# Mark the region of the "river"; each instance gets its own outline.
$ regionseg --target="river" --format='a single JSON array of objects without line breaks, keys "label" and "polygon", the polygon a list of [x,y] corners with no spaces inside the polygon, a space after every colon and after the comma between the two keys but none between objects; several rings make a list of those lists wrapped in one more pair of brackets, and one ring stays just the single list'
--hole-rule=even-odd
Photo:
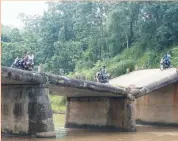
[{"label": "river", "polygon": [[2,141],[178,141],[178,127],[166,127],[148,126],[144,126],[138,125],[137,128],[137,132],[130,132],[132,133],[124,132],[107,132],[91,131],[79,129],[68,129],[63,128],[64,124],[65,116],[63,115],[54,115],[54,119],[55,127],[57,134],[57,138],[50,138],[42,139],[44,138],[24,137],[7,137],[3,136],[2,139]]}]

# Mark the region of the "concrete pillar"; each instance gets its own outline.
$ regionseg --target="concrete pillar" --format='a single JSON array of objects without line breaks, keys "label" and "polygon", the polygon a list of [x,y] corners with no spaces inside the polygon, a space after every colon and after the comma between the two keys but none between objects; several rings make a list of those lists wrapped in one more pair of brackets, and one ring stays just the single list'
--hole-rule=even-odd
[{"label": "concrete pillar", "polygon": [[38,85],[2,85],[2,133],[14,134],[19,135],[35,135],[39,134],[40,136],[44,136],[39,133],[45,133],[46,137],[50,131],[50,136],[52,131],[54,131],[54,126],[53,122],[52,111],[49,97],[48,92],[48,88]]},{"label": "concrete pillar", "polygon": [[136,100],[136,105],[135,103],[136,109],[136,122],[140,124],[153,125],[170,126],[174,126],[178,127],[178,82],[175,82],[175,83],[167,85],[167,86],[160,88],[152,92],[147,95],[140,97],[137,99]]},{"label": "concrete pillar", "polygon": [[120,131],[135,131],[135,125],[136,127],[135,120],[135,110],[133,102],[126,98],[119,98],[99,97],[86,97],[84,98],[67,98],[67,105],[66,120],[65,127],[70,128],[92,128],[97,129],[95,128],[103,129],[107,129],[111,130],[112,129]]},{"label": "concrete pillar", "polygon": [[136,124],[135,117],[136,119],[135,114],[135,104],[134,102],[136,101],[132,101],[128,99],[125,99],[124,102],[124,121],[123,128],[127,131],[135,131],[136,129]]}]

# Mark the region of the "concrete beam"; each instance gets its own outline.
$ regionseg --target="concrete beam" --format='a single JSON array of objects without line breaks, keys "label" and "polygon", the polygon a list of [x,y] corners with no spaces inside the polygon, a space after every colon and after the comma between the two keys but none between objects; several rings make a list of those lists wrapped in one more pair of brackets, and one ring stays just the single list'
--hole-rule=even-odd
[{"label": "concrete beam", "polygon": [[43,79],[41,75],[33,72],[21,70],[20,69],[16,69],[8,67],[3,67],[2,65],[1,70],[1,74],[2,80],[1,84],[39,84],[43,83]]},{"label": "concrete beam", "polygon": [[76,96],[73,91],[74,89],[76,94],[77,93],[77,96],[82,95],[87,96],[93,96],[93,93],[97,93],[101,94],[96,96],[110,96],[108,95],[115,96],[119,96],[126,97],[128,92],[125,88],[116,87],[109,85],[104,84],[90,81],[75,79],[69,78],[64,76],[60,76],[51,74],[43,73],[39,73],[27,71],[16,69],[11,68],[7,67],[2,67],[2,84],[41,84],[46,85],[49,89],[57,91],[58,93],[62,95],[62,92],[67,93],[67,94],[63,96]]}]

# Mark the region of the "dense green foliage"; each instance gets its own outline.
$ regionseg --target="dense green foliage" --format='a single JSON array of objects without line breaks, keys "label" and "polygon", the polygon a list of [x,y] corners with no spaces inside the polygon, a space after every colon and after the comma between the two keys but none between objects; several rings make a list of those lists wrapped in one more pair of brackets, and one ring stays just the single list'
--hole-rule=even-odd
[{"label": "dense green foliage", "polygon": [[128,2],[110,3],[76,2],[48,2],[48,10],[41,16],[31,16],[31,17],[21,14],[20,16],[25,26],[21,30],[3,25],[1,38],[2,44],[2,66],[10,66],[16,56],[22,56],[24,51],[31,51],[35,56],[35,61],[36,69],[39,64],[43,65],[45,71],[57,74],[68,74],[69,76],[80,75],[85,75],[89,79],[93,79],[94,74],[104,63],[107,67],[108,71],[114,76],[117,76],[126,73],[126,69],[129,68],[133,70],[135,66],[142,67],[149,63],[149,67],[159,67],[159,61],[161,56],[167,51],[171,51],[172,59],[174,66],[178,65],[178,57],[177,59],[178,50],[176,46],[178,45],[178,2]]},{"label": "dense green foliage", "polygon": [[54,112],[65,112],[66,110],[66,98],[61,96],[50,94],[50,98],[52,109]]}]

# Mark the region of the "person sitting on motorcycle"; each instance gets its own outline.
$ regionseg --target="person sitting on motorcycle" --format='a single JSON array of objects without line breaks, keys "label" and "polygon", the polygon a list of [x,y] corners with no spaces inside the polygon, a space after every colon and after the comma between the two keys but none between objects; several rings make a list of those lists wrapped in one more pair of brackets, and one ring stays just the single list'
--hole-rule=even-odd
[{"label": "person sitting on motorcycle", "polygon": [[100,72],[101,75],[103,80],[106,78],[107,78],[107,71],[105,66],[103,66]]},{"label": "person sitting on motorcycle", "polygon": [[168,51],[164,56],[163,59],[166,64],[170,66],[171,62],[170,60],[171,56]]}]

